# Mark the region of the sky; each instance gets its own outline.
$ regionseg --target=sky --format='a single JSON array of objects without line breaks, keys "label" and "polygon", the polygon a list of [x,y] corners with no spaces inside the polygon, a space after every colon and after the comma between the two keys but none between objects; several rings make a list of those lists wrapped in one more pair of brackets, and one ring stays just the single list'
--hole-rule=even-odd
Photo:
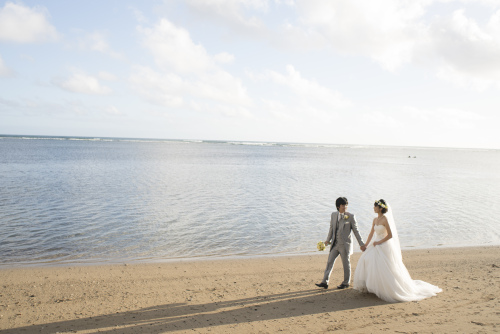
[{"label": "sky", "polygon": [[376,0],[167,0],[163,1],[93,0],[0,1],[0,134],[250,141],[500,149],[500,0]]}]

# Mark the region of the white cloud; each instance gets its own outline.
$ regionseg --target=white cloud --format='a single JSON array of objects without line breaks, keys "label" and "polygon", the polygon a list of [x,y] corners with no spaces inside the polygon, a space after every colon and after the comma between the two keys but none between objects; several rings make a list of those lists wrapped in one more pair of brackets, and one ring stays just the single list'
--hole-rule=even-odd
[{"label": "white cloud", "polygon": [[352,103],[338,92],[328,87],[322,85],[316,81],[305,77],[291,65],[287,65],[285,73],[269,70],[256,74],[251,72],[247,72],[247,76],[258,84],[265,92],[273,92],[260,100],[260,104],[256,108],[264,113],[261,121],[264,123],[269,123],[281,122],[288,126],[300,128],[302,126],[306,126],[310,128],[326,129],[326,127],[331,125],[339,116],[341,111],[348,113],[352,111],[351,107]]},{"label": "white cloud", "polygon": [[500,88],[500,79],[488,78],[493,76],[495,71],[492,68],[492,73],[489,75],[483,76],[458,69],[450,64],[442,64],[437,70],[436,76],[444,81],[447,81],[457,86],[465,88],[471,87],[478,91],[483,91],[491,86],[497,86],[497,88]]},{"label": "white cloud", "polygon": [[[338,0],[334,1],[314,0],[281,1],[261,0],[187,0],[186,3],[191,10],[203,18],[227,26],[228,30],[236,34],[256,37],[277,46],[295,50],[314,49],[321,49],[328,45],[341,53],[367,55],[391,71],[411,61],[413,50],[420,41],[419,36],[425,33],[425,27],[419,21],[425,13],[425,8],[434,0],[416,0],[412,1],[390,0],[369,1],[361,0]],[[292,16],[285,18],[283,22],[270,22],[267,26],[263,19],[273,1],[277,7],[272,10],[280,11],[279,6],[284,5],[296,10],[297,18]],[[272,30],[273,26],[280,27],[276,32]],[[259,16],[252,16],[256,11]]]},{"label": "white cloud", "polygon": [[329,42],[319,29],[297,25],[295,25],[287,21],[286,23],[282,24],[280,30],[276,33],[266,35],[271,39],[270,44],[287,50],[304,52],[302,51],[307,50],[309,51],[325,49],[329,44]]},{"label": "white cloud", "polygon": [[269,80],[276,84],[284,86],[290,89],[296,97],[303,101],[305,106],[322,105],[327,110],[349,107],[352,103],[346,99],[338,92],[319,84],[315,81],[304,78],[292,65],[287,65],[285,74],[274,71],[268,71],[261,75],[256,76],[255,78]]},{"label": "white cloud", "polygon": [[222,52],[224,53],[220,53],[214,56],[214,58],[216,62],[225,64],[226,63],[232,63],[234,60],[235,56],[226,52]]},{"label": "white cloud", "polygon": [[250,16],[246,15],[246,11],[255,10],[261,12],[267,12],[269,7],[269,0],[187,0],[186,3],[193,11],[204,18],[211,20],[223,22],[230,25],[234,29],[239,31],[239,32],[252,34],[256,32],[261,32],[265,30],[265,26],[261,19],[254,16]]},{"label": "white cloud", "polygon": [[292,7],[295,6],[295,0],[274,0],[275,3],[280,4],[284,4]]},{"label": "white cloud", "polygon": [[129,10],[131,11],[135,18],[137,22],[140,22],[145,23],[149,21],[145,15],[144,16],[143,12],[135,7],[131,6],[128,6]]},{"label": "white cloud", "polygon": [[147,101],[154,104],[167,107],[180,107],[184,105],[183,97],[186,84],[180,76],[170,73],[166,74],[157,72],[147,67],[140,66],[136,66],[133,73],[130,78],[130,82],[135,91]]},{"label": "white cloud", "polygon": [[0,54],[0,77],[9,77],[14,75],[14,71],[9,68],[5,65],[3,60]]},{"label": "white cloud", "polygon": [[138,31],[142,34],[144,45],[152,54],[160,70],[155,70],[149,67],[141,66],[135,67],[130,79],[133,87],[139,94],[149,102],[168,107],[178,107],[191,108],[198,106],[192,110],[213,110],[215,104],[219,105],[220,110],[226,110],[223,115],[246,115],[247,111],[240,109],[251,103],[242,81],[219,67],[217,63],[228,63],[234,61],[234,56],[226,52],[222,52],[213,56],[209,54],[201,44],[194,43],[189,33],[186,29],[177,26],[165,19],[161,19],[158,23],[151,28],[145,27],[138,27]]},{"label": "white cloud", "polygon": [[214,62],[202,45],[196,44],[192,41],[188,31],[182,27],[178,27],[166,19],[161,19],[159,23],[152,28],[138,27],[138,31],[144,36],[144,44],[152,53],[157,65],[166,70],[172,70],[185,73],[204,71],[214,68]]},{"label": "white cloud", "polygon": [[37,6],[32,8],[10,2],[7,2],[4,7],[0,9],[0,41],[23,43],[29,43],[53,41],[58,39],[58,34],[55,28],[48,21],[48,11],[42,7]]},{"label": "white cloud", "polygon": [[[283,41],[299,43],[304,47],[320,47],[326,43],[339,53],[362,55],[371,58],[387,70],[394,71],[408,64],[423,66],[435,72],[439,78],[463,85],[471,85],[477,88],[483,89],[493,84],[500,85],[500,10],[492,11],[488,21],[480,23],[469,17],[464,9],[460,9],[440,15],[429,16],[429,9],[439,1],[431,0],[402,1],[398,0],[383,0],[375,2],[368,2],[361,0],[342,0],[327,2],[319,0],[299,0],[296,4],[300,18],[296,24],[288,24],[284,30],[286,34]],[[499,3],[474,1],[475,4],[498,7]],[[451,6],[457,7],[461,2],[449,1]]]},{"label": "white cloud", "polygon": [[[224,27],[228,36],[238,40],[249,37],[260,42],[258,43],[266,42],[271,45],[289,50],[303,51],[305,49],[323,48],[325,44],[323,36],[312,29],[294,26],[287,21],[283,22],[279,21],[264,21],[276,13],[288,11],[291,8],[295,8],[295,0],[186,0],[185,2],[190,10],[199,18]],[[274,26],[282,27],[277,31],[273,31]]]},{"label": "white cloud", "polygon": [[280,101],[272,100],[262,100],[263,108],[275,118],[281,121],[286,122],[296,122],[301,120],[297,115],[299,113],[295,110],[291,110],[290,106],[286,105]]},{"label": "white cloud", "polygon": [[66,79],[54,78],[51,82],[62,89],[72,92],[93,95],[108,95],[113,91],[109,88],[100,84],[97,78],[80,72],[75,72],[71,77]]},{"label": "white cloud", "polygon": [[240,80],[229,73],[224,71],[217,71],[213,73],[209,73],[199,77],[199,80],[192,82],[191,95],[229,104],[246,105],[250,104],[250,99],[247,94],[246,89]]},{"label": "white cloud", "polygon": [[86,50],[90,50],[100,52],[108,55],[113,58],[122,59],[123,55],[111,49],[104,34],[100,32],[94,32],[88,34],[82,39],[78,42],[80,48]]},{"label": "white cloud", "polygon": [[344,0],[327,2],[319,0],[297,1],[298,12],[301,17],[300,21],[305,29],[314,29],[320,32],[333,48],[343,53],[360,54],[367,55],[389,70],[394,70],[402,65],[411,61],[412,52],[419,42],[419,37],[424,31],[418,20],[424,13],[424,5],[430,1],[411,1],[385,0],[368,2],[363,0]]},{"label": "white cloud", "polygon": [[441,61],[436,68],[438,77],[462,86],[470,85],[480,90],[484,89],[493,84],[497,84],[500,89],[500,10],[493,14],[486,24],[481,25],[471,18],[466,17],[464,10],[456,10],[449,19],[436,22],[431,28],[432,39],[431,54]]},{"label": "white cloud", "polygon": [[202,104],[206,106],[209,101],[221,104],[234,105],[239,107],[250,104],[250,102],[245,89],[240,81],[226,72],[220,71],[213,73],[206,73],[199,76],[195,79],[184,78],[179,75],[172,73],[159,72],[147,67],[137,66],[129,79],[135,91],[149,102],[166,107],[191,107],[192,103],[186,104],[186,101],[196,102],[201,99],[206,101]]}]

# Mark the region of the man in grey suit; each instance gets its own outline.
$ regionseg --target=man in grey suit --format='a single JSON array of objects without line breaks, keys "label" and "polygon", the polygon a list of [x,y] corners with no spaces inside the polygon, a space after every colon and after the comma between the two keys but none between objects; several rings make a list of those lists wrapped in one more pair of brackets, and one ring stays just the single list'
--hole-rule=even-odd
[{"label": "man in grey suit", "polygon": [[326,289],[328,288],[329,280],[336,258],[340,255],[342,260],[344,272],[344,281],[336,288],[343,289],[349,287],[351,275],[350,256],[353,252],[353,246],[351,232],[353,232],[360,246],[362,251],[365,251],[366,247],[359,233],[356,219],[355,219],[354,215],[346,211],[348,204],[347,198],[343,197],[339,197],[336,201],[336,206],[338,211],[332,213],[331,217],[329,234],[325,242],[325,246],[331,244],[331,246],[326,268],[322,282],[315,285]]}]

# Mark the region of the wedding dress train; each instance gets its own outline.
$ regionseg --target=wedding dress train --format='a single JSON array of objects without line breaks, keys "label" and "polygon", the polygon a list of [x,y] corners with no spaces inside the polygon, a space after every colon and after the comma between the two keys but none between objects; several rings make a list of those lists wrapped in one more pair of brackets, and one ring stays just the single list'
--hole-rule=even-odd
[{"label": "wedding dress train", "polygon": [[[353,288],[360,291],[374,293],[380,298],[388,302],[395,302],[418,301],[433,296],[442,291],[440,288],[426,282],[412,279],[402,260],[400,248],[398,240],[389,240],[377,246],[373,246],[373,242],[369,244],[359,259],[355,272],[353,282]],[[384,225],[374,225],[374,241],[382,240],[387,234],[387,231]]]}]

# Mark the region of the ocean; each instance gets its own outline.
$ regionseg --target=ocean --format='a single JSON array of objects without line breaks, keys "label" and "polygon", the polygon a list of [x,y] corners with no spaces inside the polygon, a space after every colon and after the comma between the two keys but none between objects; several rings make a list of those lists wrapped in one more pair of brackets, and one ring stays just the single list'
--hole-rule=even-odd
[{"label": "ocean", "polygon": [[39,265],[102,264],[305,254],[318,254],[316,243],[326,238],[336,198],[343,195],[349,199],[348,211],[355,215],[362,237],[366,239],[374,217],[373,202],[381,197],[391,205],[403,249],[499,245],[500,189],[500,150],[366,146],[286,143],[65,137],[19,136],[0,135],[0,268]]}]

